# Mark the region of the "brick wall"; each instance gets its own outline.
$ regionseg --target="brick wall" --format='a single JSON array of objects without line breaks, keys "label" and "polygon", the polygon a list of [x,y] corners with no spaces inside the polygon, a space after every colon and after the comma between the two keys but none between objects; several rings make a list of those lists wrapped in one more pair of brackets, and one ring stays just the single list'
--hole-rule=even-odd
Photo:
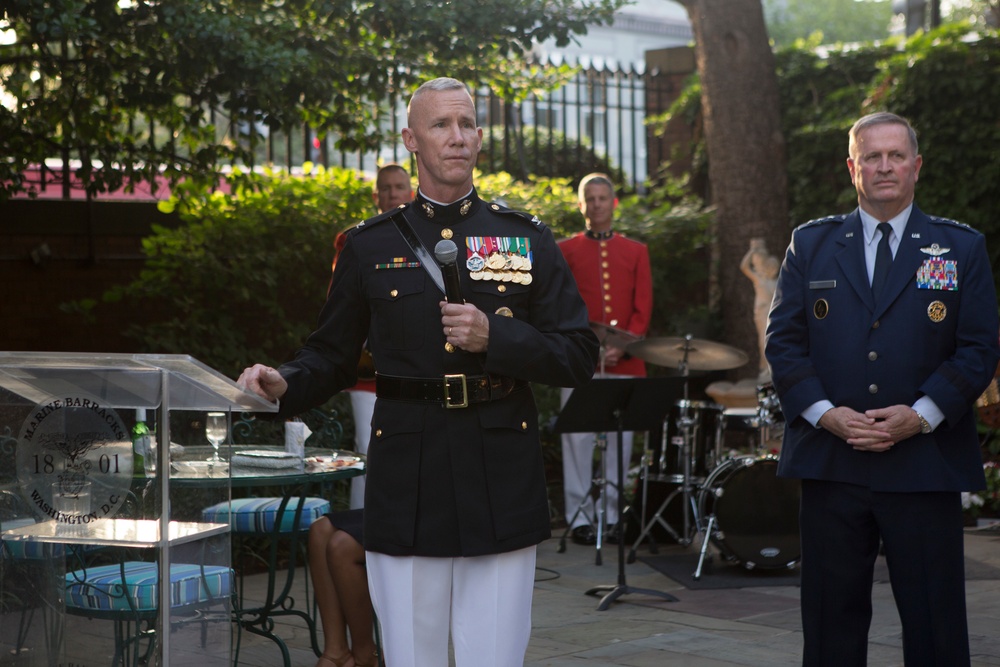
[{"label": "brick wall", "polygon": [[152,224],[173,225],[176,217],[158,212],[154,203],[20,200],[0,202],[0,351],[25,351],[138,352],[134,343],[120,335],[120,328],[133,316],[125,312],[103,317],[100,321],[88,322],[82,316],[64,312],[60,305],[79,299],[99,299],[104,291],[112,286],[130,282],[143,267],[141,239],[149,233]]}]

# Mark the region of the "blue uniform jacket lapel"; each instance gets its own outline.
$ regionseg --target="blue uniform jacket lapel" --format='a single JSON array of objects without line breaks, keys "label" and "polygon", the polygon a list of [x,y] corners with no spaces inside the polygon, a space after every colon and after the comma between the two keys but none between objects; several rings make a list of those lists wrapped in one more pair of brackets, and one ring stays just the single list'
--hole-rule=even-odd
[{"label": "blue uniform jacket lapel", "polygon": [[860,299],[870,311],[874,310],[875,304],[873,299],[864,256],[864,233],[859,212],[856,210],[846,217],[841,229],[841,234],[837,241],[840,247],[836,252],[836,259],[847,280]]}]

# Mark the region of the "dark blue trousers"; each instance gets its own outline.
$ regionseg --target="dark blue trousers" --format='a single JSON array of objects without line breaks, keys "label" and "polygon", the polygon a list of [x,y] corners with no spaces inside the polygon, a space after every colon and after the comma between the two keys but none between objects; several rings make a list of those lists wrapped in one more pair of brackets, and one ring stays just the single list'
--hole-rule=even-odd
[{"label": "dark blue trousers", "polygon": [[845,483],[803,480],[800,519],[802,547],[802,574],[801,601],[804,638],[803,667],[866,667],[868,634],[871,625],[873,572],[880,542],[884,545],[892,590],[902,624],[905,667],[966,667],[970,661],[965,599],[963,522],[959,492],[884,493]]}]

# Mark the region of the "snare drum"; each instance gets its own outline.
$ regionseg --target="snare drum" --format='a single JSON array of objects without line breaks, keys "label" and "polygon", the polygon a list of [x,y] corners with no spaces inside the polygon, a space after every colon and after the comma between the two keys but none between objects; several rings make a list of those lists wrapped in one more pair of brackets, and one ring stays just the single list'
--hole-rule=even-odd
[{"label": "snare drum", "polygon": [[721,405],[701,401],[679,400],[671,410],[665,430],[665,439],[663,448],[660,454],[660,480],[680,483],[684,482],[684,431],[679,422],[685,416],[690,424],[691,447],[689,455],[691,468],[690,473],[694,480],[703,480],[719,460],[723,409]]},{"label": "snare drum", "polygon": [[777,458],[770,456],[757,457],[746,456],[729,459],[723,462],[709,475],[698,495],[699,514],[704,517],[714,513],[715,523],[711,539],[726,559],[740,562],[748,569],[771,569],[792,567],[800,558],[798,515],[800,495],[800,480],[777,477]]}]

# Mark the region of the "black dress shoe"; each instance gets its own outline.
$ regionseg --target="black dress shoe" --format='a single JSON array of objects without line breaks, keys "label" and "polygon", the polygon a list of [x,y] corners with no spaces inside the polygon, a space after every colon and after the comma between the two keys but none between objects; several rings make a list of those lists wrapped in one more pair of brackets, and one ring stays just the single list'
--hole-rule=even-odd
[{"label": "black dress shoe", "polygon": [[586,546],[591,546],[596,544],[596,536],[594,530],[588,525],[582,525],[573,529],[571,535],[574,543]]}]

